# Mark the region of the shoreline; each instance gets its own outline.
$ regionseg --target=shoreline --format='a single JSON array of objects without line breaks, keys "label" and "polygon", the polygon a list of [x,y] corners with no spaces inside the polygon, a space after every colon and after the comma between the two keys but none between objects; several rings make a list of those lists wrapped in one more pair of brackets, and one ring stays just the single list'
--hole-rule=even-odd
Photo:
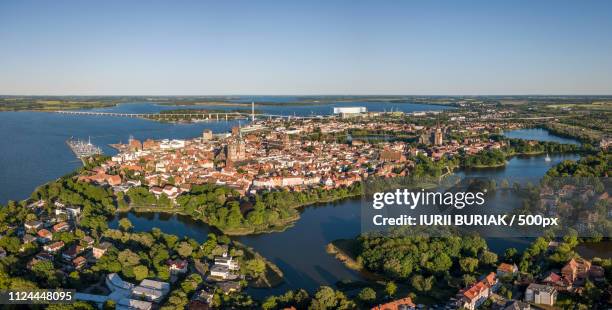
[{"label": "shoreline", "polygon": [[280,268],[275,264],[270,261],[252,248],[236,240],[232,240],[235,246],[254,258],[260,259],[264,261],[266,268],[263,275],[257,278],[257,280],[248,280],[248,286],[252,288],[265,289],[277,287],[285,282],[284,274]]},{"label": "shoreline", "polygon": [[123,208],[118,207],[115,211],[115,215],[122,214],[126,214],[131,212],[138,213],[150,213],[154,214],[159,213],[186,216],[195,221],[201,222],[211,228],[215,229],[228,236],[234,237],[282,232],[294,226],[295,223],[300,220],[301,217],[299,211],[300,209],[319,204],[323,204],[335,202],[353,198],[359,197],[363,194],[356,194],[335,199],[333,198],[302,204],[291,208],[297,210],[298,210],[298,213],[276,224],[263,229],[258,230],[255,228],[238,228],[229,230],[227,229],[222,229],[216,226],[212,225],[201,219],[193,217],[182,210],[178,208],[160,208],[153,206],[130,206]]},{"label": "shoreline", "polygon": [[343,264],[347,268],[359,272],[363,276],[365,280],[374,282],[386,280],[383,276],[377,274],[369,271],[365,269],[365,267],[358,263],[351,248],[357,246],[357,242],[356,239],[338,239],[334,240],[327,244],[326,249],[326,253],[332,256],[337,260]]}]

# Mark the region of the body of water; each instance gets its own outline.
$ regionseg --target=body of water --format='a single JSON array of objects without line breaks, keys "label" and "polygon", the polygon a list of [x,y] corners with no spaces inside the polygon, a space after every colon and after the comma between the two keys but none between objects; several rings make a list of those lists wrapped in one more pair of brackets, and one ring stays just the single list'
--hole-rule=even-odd
[{"label": "body of water", "polygon": [[541,141],[556,142],[566,144],[581,144],[577,139],[567,138],[555,135],[549,132],[548,130],[540,128],[530,128],[528,129],[522,129],[509,131],[503,134],[510,138],[514,138],[536,140]]},{"label": "body of water", "polygon": [[[366,107],[368,111],[374,112],[395,111],[401,111],[407,113],[429,111],[441,111],[455,108],[449,106],[409,103],[364,102],[360,101],[355,102],[321,103],[316,103],[284,105],[258,105],[255,101],[255,108],[258,113],[277,115],[294,116],[329,115],[333,114],[333,107],[350,107],[357,106]],[[114,107],[93,109],[88,111],[127,113],[158,113],[162,111],[180,109],[217,110],[232,111],[241,110],[247,113],[251,113],[251,105],[186,105],[182,106],[162,105],[147,103],[130,103],[128,104],[120,104]]]}]

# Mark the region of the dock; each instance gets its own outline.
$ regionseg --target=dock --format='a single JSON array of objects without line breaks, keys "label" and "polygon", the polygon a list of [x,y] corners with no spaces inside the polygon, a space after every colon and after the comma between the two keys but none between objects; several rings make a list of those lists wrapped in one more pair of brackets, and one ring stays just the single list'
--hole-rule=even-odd
[{"label": "dock", "polygon": [[92,144],[90,138],[86,141],[78,139],[72,137],[65,142],[70,148],[77,158],[82,159],[91,156],[104,154],[101,148]]}]

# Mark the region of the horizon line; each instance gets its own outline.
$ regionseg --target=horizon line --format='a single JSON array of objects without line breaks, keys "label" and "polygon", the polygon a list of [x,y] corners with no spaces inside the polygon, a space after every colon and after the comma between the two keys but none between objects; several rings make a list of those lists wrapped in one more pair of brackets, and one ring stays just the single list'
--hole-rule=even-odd
[{"label": "horizon line", "polygon": [[291,96],[312,97],[325,97],[344,96],[361,97],[384,96],[405,96],[409,97],[420,96],[449,97],[479,97],[502,96],[539,96],[543,97],[558,96],[564,97],[581,96],[612,96],[612,93],[607,93],[598,94],[594,93],[588,94],[560,94],[562,93],[552,94],[525,93],[519,94],[505,94],[501,93],[495,94],[437,94],[433,93],[429,94],[390,94],[386,93],[372,94],[301,94],[298,93],[294,94],[154,94],[103,94],[0,94],[0,97],[17,97],[21,96],[28,97],[69,97],[73,96],[82,97],[287,97]]}]

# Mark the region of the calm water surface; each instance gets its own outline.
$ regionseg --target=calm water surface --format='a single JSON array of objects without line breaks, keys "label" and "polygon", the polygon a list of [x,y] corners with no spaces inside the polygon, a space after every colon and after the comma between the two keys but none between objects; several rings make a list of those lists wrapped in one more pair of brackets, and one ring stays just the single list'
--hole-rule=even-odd
[{"label": "calm water surface", "polygon": [[[341,102],[333,104],[319,104],[315,103],[295,105],[258,105],[255,101],[255,107],[257,111],[265,114],[282,115],[308,116],[313,115],[329,115],[333,113],[333,107],[346,107],[359,106],[366,107],[368,111],[374,112],[393,111],[401,111],[407,113],[427,111],[441,111],[455,108],[447,106],[410,103],[396,103],[366,102],[357,101],[353,102]],[[94,109],[88,111],[131,113],[157,113],[161,111],[177,109],[187,109],[220,110],[231,111],[240,110],[249,113],[251,112],[251,105],[245,105],[236,106],[228,105],[196,105],[174,106],[160,105],[148,103],[130,103],[128,104],[121,104],[115,107]],[[244,100],[251,103],[251,100]]]},{"label": "calm water surface", "polygon": [[515,138],[537,140],[542,141],[555,142],[567,144],[580,144],[579,140],[557,136],[549,132],[548,130],[539,128],[531,128],[529,129],[523,129],[510,131],[505,133],[504,135],[510,138]]}]

